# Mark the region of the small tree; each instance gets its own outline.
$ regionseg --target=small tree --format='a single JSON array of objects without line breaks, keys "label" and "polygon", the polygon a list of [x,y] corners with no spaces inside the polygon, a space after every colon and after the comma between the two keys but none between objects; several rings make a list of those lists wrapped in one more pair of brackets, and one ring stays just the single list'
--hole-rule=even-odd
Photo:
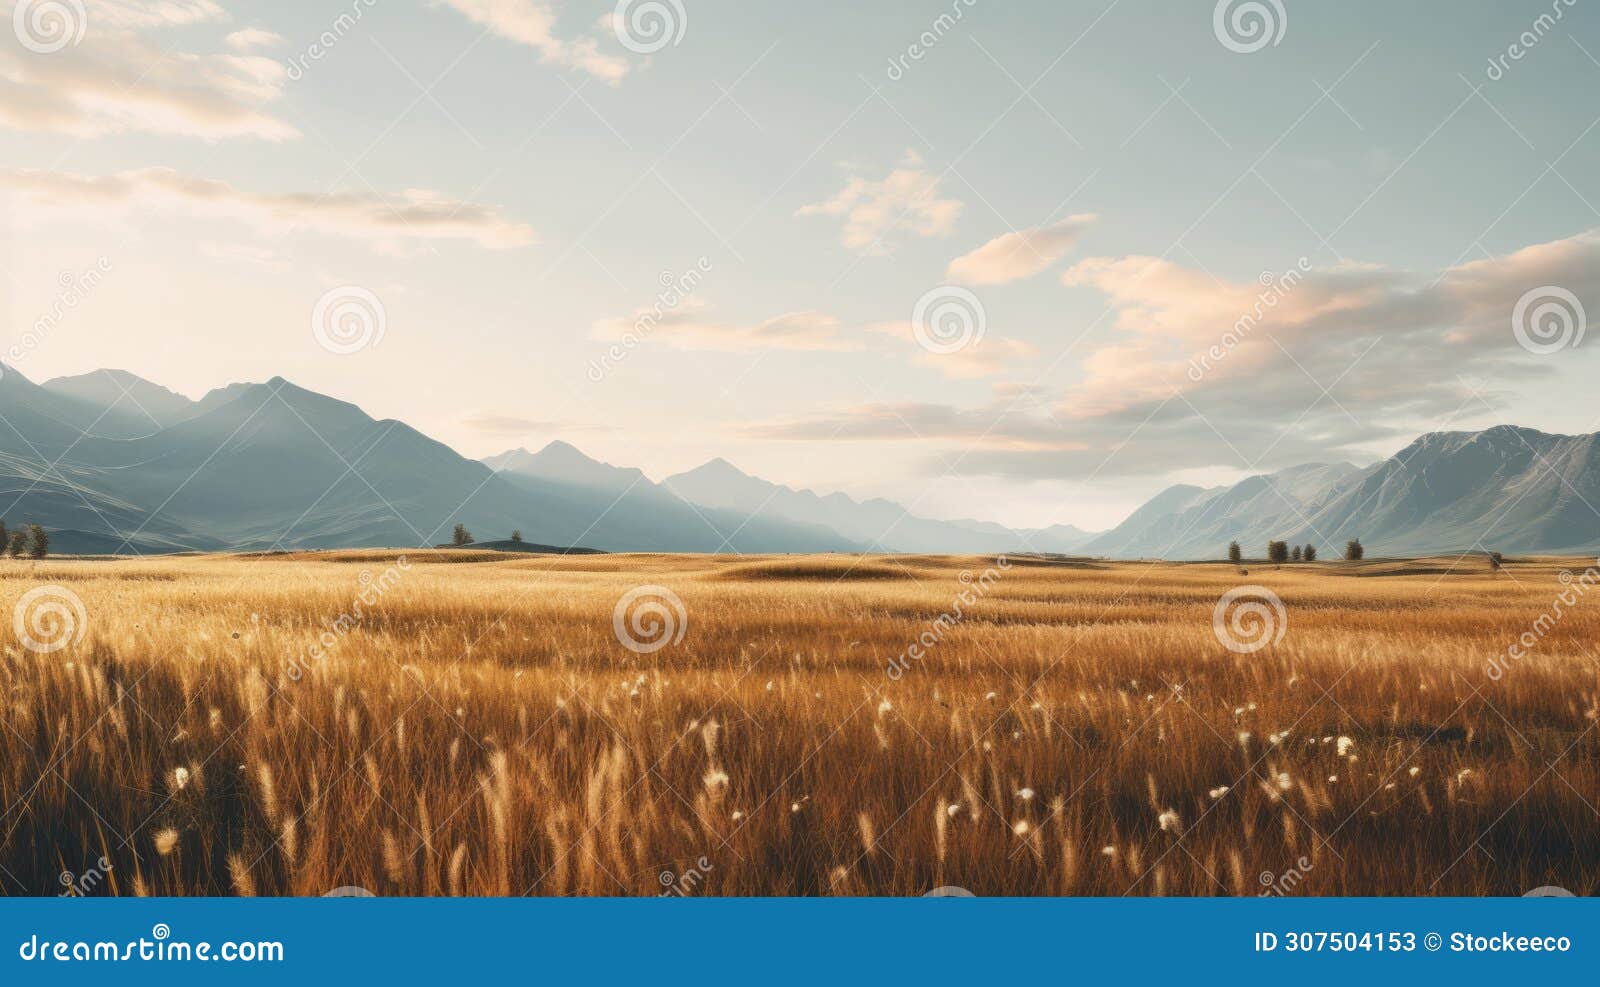
[{"label": "small tree", "polygon": [[1303,548],[1299,545],[1295,545],[1292,550],[1291,557],[1293,562],[1300,562],[1303,557]]},{"label": "small tree", "polygon": [[454,527],[452,538],[452,544],[455,546],[465,546],[473,543],[474,539],[463,523],[457,523]]},{"label": "small tree", "polygon": [[1304,546],[1303,557],[1306,562],[1312,562],[1316,561],[1317,555],[1317,550],[1313,544],[1308,543]]},{"label": "small tree", "polygon": [[1289,556],[1289,551],[1287,542],[1283,541],[1269,541],[1268,552],[1268,560],[1273,563],[1277,564],[1281,564],[1287,561]]},{"label": "small tree", "polygon": [[516,529],[511,533],[510,540],[515,543],[522,543],[524,540],[523,535],[520,529]]},{"label": "small tree", "polygon": [[9,539],[4,521],[0,521],[0,555],[4,554],[9,545]]},{"label": "small tree", "polygon": [[1242,550],[1240,544],[1236,541],[1232,541],[1228,547],[1228,558],[1231,563],[1237,564],[1242,561]]},{"label": "small tree", "polygon": [[1503,565],[1503,555],[1499,552],[1491,552],[1488,557],[1491,569],[1497,571],[1501,569]]},{"label": "small tree", "polygon": [[21,529],[10,532],[8,549],[10,554],[17,558],[24,558],[28,553],[28,541],[27,534]]},{"label": "small tree", "polygon": [[1364,555],[1364,548],[1358,538],[1347,541],[1344,556],[1347,561],[1359,561],[1363,559]]},{"label": "small tree", "polygon": [[49,549],[49,538],[43,527],[33,523],[29,528],[30,547],[29,554],[32,559],[42,559],[47,556]]}]

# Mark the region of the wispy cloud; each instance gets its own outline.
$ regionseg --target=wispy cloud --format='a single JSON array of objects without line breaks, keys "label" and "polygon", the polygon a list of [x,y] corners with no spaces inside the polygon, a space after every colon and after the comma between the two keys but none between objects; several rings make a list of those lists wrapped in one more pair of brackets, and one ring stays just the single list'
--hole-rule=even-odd
[{"label": "wispy cloud", "polygon": [[18,45],[0,46],[0,125],[18,129],[90,137],[133,131],[216,140],[246,138],[280,141],[299,137],[299,130],[265,109],[280,97],[287,72],[276,60],[245,53],[235,46],[230,52],[196,53],[174,45],[153,43],[141,32],[221,19],[224,12],[209,0],[175,0],[159,3],[94,3],[87,10],[88,29],[80,43],[46,53],[33,53]]},{"label": "wispy cloud", "polygon": [[692,301],[659,315],[654,309],[641,309],[630,316],[599,321],[592,328],[592,338],[609,342],[632,338],[653,341],[679,349],[718,351],[743,351],[758,349],[840,351],[860,349],[860,343],[840,336],[840,320],[824,313],[809,311],[786,313],[755,324],[724,323],[710,317],[708,305]]},{"label": "wispy cloud", "polygon": [[1061,259],[1078,240],[1084,230],[1096,220],[1095,214],[1078,214],[1051,225],[1000,235],[975,250],[955,259],[949,264],[946,276],[952,280],[969,285],[993,285],[1009,283],[1037,275]]},{"label": "wispy cloud", "polygon": [[931,352],[920,346],[914,324],[907,322],[876,323],[867,327],[868,331],[887,336],[907,344],[913,363],[936,371],[951,379],[982,379],[995,377],[1015,370],[1019,364],[1037,357],[1038,350],[1026,341],[985,336],[949,352]]},{"label": "wispy cloud", "polygon": [[536,240],[532,227],[506,219],[488,208],[415,188],[387,198],[369,194],[263,193],[242,190],[224,181],[191,177],[166,167],[153,167],[100,177],[32,169],[0,170],[0,187],[14,192],[20,202],[34,208],[33,214],[18,210],[21,221],[60,223],[64,212],[75,210],[85,219],[102,223],[107,215],[152,210],[193,216],[244,222],[271,236],[302,230],[369,240],[381,244],[412,240],[467,240],[489,249],[519,248]]},{"label": "wispy cloud", "polygon": [[[1359,456],[1363,445],[1408,434],[1453,417],[1469,401],[1475,412],[1500,407],[1510,387],[1554,373],[1552,360],[1578,358],[1576,352],[1534,355],[1519,346],[1512,320],[1520,298],[1554,285],[1573,295],[1588,312],[1600,311],[1600,231],[1592,231],[1492,258],[1461,264],[1429,277],[1372,265],[1347,264],[1268,289],[1258,282],[1226,282],[1171,262],[1149,257],[1092,258],[1065,273],[1066,284],[1096,288],[1108,298],[1122,336],[1087,355],[1079,382],[1049,398],[1009,391],[984,404],[966,407],[936,403],[866,404],[746,426],[751,437],[794,440],[921,441],[954,445],[960,472],[1034,478],[1156,474],[1197,467],[1272,469],[1308,461]],[[1487,389],[1468,383],[1487,379],[1496,383]]]},{"label": "wispy cloud", "polygon": [[560,432],[597,434],[618,431],[615,426],[598,424],[541,420],[494,412],[480,412],[468,416],[462,420],[462,425],[468,430],[487,437],[504,438],[516,438],[532,434]]},{"label": "wispy cloud", "polygon": [[275,32],[253,27],[234,31],[224,37],[224,44],[233,50],[245,52],[278,46],[284,42],[283,37]]},{"label": "wispy cloud", "polygon": [[940,177],[924,169],[922,158],[914,151],[908,151],[898,167],[878,181],[852,175],[844,188],[826,200],[800,208],[796,215],[841,217],[843,221],[842,241],[846,247],[868,254],[886,254],[889,248],[887,237],[898,232],[923,237],[939,237],[951,234],[963,207],[962,201],[940,195]]},{"label": "wispy cloud", "polygon": [[502,38],[534,48],[546,62],[584,71],[606,82],[617,83],[627,74],[629,63],[625,58],[601,52],[598,40],[592,37],[562,38],[556,36],[556,14],[551,4],[542,0],[433,0],[435,6],[448,6]]}]

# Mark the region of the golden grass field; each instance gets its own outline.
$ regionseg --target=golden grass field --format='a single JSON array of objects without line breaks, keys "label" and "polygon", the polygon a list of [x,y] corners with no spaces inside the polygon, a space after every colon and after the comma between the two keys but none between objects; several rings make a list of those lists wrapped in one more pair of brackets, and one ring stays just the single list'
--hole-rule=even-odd
[{"label": "golden grass field", "polygon": [[[72,629],[50,613],[25,614],[23,630],[61,649],[37,651],[10,626],[0,631],[0,885],[7,894],[315,895],[353,884],[383,895],[916,895],[950,884],[984,895],[1516,895],[1545,884],[1593,895],[1600,884],[1599,594],[1559,579],[1594,560],[1514,560],[1497,574],[1481,559],[1291,565],[1055,564],[1043,560],[904,557],[519,556],[415,550],[401,569],[393,552],[0,563],[0,601],[49,584],[82,600]],[[1245,582],[1270,587],[1286,605],[1282,639],[1248,655],[1223,647],[1211,620],[1219,596]],[[648,654],[621,646],[612,626],[617,600],[642,583],[665,586],[683,602],[682,638]],[[1496,682],[1485,672],[1564,592],[1575,601]],[[893,680],[885,670],[925,633],[935,640]]]}]

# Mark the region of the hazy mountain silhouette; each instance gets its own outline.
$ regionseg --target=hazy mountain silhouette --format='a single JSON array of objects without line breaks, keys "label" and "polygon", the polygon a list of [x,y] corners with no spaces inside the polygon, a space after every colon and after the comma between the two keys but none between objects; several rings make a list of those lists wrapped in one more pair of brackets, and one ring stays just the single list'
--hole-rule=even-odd
[{"label": "hazy mountain silhouette", "polygon": [[1473,550],[1531,553],[1593,553],[1600,549],[1600,433],[1580,436],[1555,435],[1521,427],[1499,426],[1478,432],[1444,432],[1424,434],[1393,457],[1363,468],[1346,464],[1302,466],[1211,489],[1177,485],[1157,496],[1112,530],[1088,543],[1087,552],[1123,557],[1221,558],[1230,540],[1239,540],[1248,556],[1263,556],[1269,538],[1316,545],[1325,558],[1336,557],[1350,538],[1360,538],[1369,555],[1413,555]]},{"label": "hazy mountain silhouette", "polygon": [[749,553],[841,551],[863,551],[867,546],[828,527],[769,517],[751,517],[749,513],[690,504],[635,469],[617,467],[591,459],[566,442],[553,442],[537,453],[518,448],[483,461],[500,475],[537,498],[558,496],[591,505],[595,527],[606,532],[604,538],[584,537],[585,543],[625,546],[629,550],[684,552],[736,552]]},{"label": "hazy mountain silhouette", "polygon": [[1269,538],[1311,543],[1332,558],[1349,538],[1360,537],[1372,556],[1480,549],[1514,553],[1600,551],[1600,435],[1562,436],[1512,426],[1424,435],[1394,457],[1361,469],[1346,463],[1305,465],[1209,489],[1180,484],[1160,493],[1111,531],[1093,535],[1068,525],[1018,531],[988,522],[925,519],[890,501],[798,490],[748,475],[720,458],[656,484],[637,469],[601,463],[564,442],[475,462],[397,420],[375,420],[358,407],[279,379],[220,387],[195,402],[125,371],[104,370],[36,385],[11,367],[0,368],[0,516],[9,524],[39,523],[51,531],[57,551],[134,553],[194,550],[433,545],[461,522],[486,543],[518,531],[534,545],[627,551],[774,552],[859,551],[990,553],[1036,551],[1121,557],[1218,558],[1233,539],[1258,556]]},{"label": "hazy mountain silhouette", "polygon": [[669,477],[661,484],[686,500],[706,507],[727,509],[761,517],[830,527],[879,551],[929,553],[1076,552],[1094,536],[1065,523],[1044,529],[1016,531],[994,523],[969,520],[941,521],[914,516],[904,506],[884,499],[857,501],[842,493],[820,495],[809,490],[796,490],[742,472],[724,459],[716,458],[690,471]]}]

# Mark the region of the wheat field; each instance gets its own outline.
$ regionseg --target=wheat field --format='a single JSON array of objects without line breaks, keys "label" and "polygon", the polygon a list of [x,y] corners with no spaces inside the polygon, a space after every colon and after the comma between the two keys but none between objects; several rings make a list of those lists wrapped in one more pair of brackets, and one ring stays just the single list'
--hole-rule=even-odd
[{"label": "wheat field", "polygon": [[[1600,884],[1600,683],[1592,560],[1510,560],[1497,572],[1482,558],[1272,566],[923,557],[528,556],[421,550],[0,563],[0,598],[16,607],[0,664],[0,885],[8,895],[320,895],[347,886],[385,895],[920,895],[950,885],[982,895],[1515,895],[1549,884],[1592,895]],[[1283,602],[1214,622],[1219,598],[1242,584],[1263,587]],[[1243,649],[1227,647],[1230,634],[1256,635]]]}]

